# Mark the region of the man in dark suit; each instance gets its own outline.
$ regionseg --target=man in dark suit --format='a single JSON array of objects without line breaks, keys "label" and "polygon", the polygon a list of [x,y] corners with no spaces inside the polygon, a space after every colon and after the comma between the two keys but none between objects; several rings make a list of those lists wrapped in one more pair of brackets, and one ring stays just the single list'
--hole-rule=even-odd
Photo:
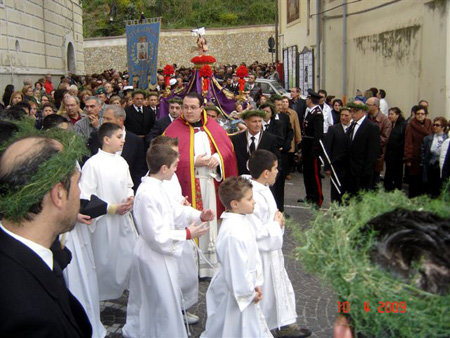
[{"label": "man in dark suit", "polygon": [[250,95],[256,103],[258,106],[260,98],[262,94],[262,90],[256,83],[256,76],[253,74],[249,74],[248,78],[248,82],[245,87],[245,91],[249,91],[250,93]]},{"label": "man in dark suit", "polygon": [[181,115],[182,107],[182,98],[175,97],[169,100],[169,115],[166,116],[157,120],[150,132],[147,136],[147,143],[150,144],[153,139],[158,136],[162,135],[167,127],[177,118]]},{"label": "man in dark suit", "polygon": [[349,134],[349,164],[350,178],[348,188],[349,193],[354,195],[363,190],[369,190],[373,189],[373,177],[375,164],[380,151],[380,145],[379,128],[376,124],[372,122],[366,117],[367,107],[362,101],[356,101],[348,104],[353,121]]},{"label": "man in dark suit", "polygon": [[309,109],[304,118],[302,131],[303,131],[301,146],[303,159],[303,170],[304,182],[306,193],[306,201],[313,203],[318,207],[321,207],[323,200],[322,187],[321,182],[319,157],[322,153],[320,142],[323,138],[323,126],[324,120],[322,111],[319,105],[321,96],[309,88],[306,102]]},{"label": "man in dark suit", "polygon": [[282,101],[283,97],[279,95],[272,95],[271,98],[274,104],[276,117],[274,118],[278,120],[279,129],[278,132],[280,141],[282,141],[279,148],[280,152],[280,165],[279,174],[275,183],[272,188],[273,190],[278,209],[284,212],[284,193],[286,176],[289,174],[289,152],[292,146],[292,141],[294,137],[294,131],[292,127],[288,113],[282,112],[283,106]]},{"label": "man in dark suit", "polygon": [[[133,101],[133,105],[126,108],[126,115],[125,126],[127,130],[137,135],[142,138],[145,138],[148,133],[149,133],[155,122],[156,116],[154,112],[149,108],[143,106],[145,96],[145,92],[141,90],[135,90],[132,95]],[[148,147],[148,144],[145,145]]]},{"label": "man in dark suit", "polygon": [[[105,107],[104,122],[114,123],[120,126],[124,131],[125,142],[122,151],[120,155],[127,161],[129,168],[131,177],[134,184],[133,190],[136,191],[141,181],[141,178],[146,174],[148,170],[145,158],[146,153],[144,147],[144,141],[135,134],[131,132],[124,127],[124,123],[126,120],[126,115],[124,110],[119,105],[108,105]],[[98,137],[98,131],[94,131],[91,135],[88,144],[90,151],[94,156],[102,146]]]},{"label": "man in dark suit", "polygon": [[267,114],[263,111],[250,110],[241,115],[247,125],[247,131],[231,136],[231,140],[234,147],[238,168],[238,175],[249,174],[247,163],[251,153],[258,149],[264,149],[273,152],[279,160],[280,156],[277,144],[277,140],[276,136],[262,130],[262,125],[263,117]]},{"label": "man in dark suit", "polygon": [[302,99],[300,95],[300,89],[295,87],[291,89],[291,93],[290,108],[296,111],[298,116],[299,121],[301,128],[303,125],[303,121],[307,106],[306,105],[306,100]]},{"label": "man in dark suit", "polygon": [[[330,164],[325,156],[323,156],[325,174],[330,177],[335,182],[331,184],[331,200],[332,202],[336,201],[340,203],[343,195],[347,190],[347,181],[349,178],[348,155],[349,138],[347,133],[350,129],[351,121],[351,117],[350,112],[346,106],[340,110],[340,123],[334,125],[329,128],[324,140],[324,145],[334,170],[334,173],[332,170]],[[339,193],[334,184],[338,185],[340,193]],[[338,182],[342,184],[339,187]]]},{"label": "man in dark suit", "polygon": [[154,92],[150,92],[147,99],[148,101],[148,108],[151,110],[155,117],[158,117],[159,113],[159,98],[158,93]]},{"label": "man in dark suit", "polygon": [[[12,143],[5,151],[0,160],[0,189],[2,193],[0,200],[1,207],[0,242],[1,290],[0,297],[0,337],[92,337],[92,328],[82,306],[66,287],[57,253],[50,249],[62,251],[52,246],[58,235],[71,230],[75,225],[80,206],[80,191],[78,184],[80,173],[74,166],[79,154],[75,148],[71,149],[68,141],[64,145],[54,139],[42,137],[28,137]],[[46,172],[45,179],[48,184],[45,191],[41,191],[43,177],[35,174],[42,171]],[[63,164],[59,173],[53,172],[55,162]]]}]

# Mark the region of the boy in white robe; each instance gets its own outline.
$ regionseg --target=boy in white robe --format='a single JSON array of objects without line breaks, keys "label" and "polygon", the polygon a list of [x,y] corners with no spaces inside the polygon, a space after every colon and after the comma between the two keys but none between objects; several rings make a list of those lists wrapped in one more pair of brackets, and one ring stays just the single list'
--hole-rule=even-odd
[{"label": "boy in white robe", "polygon": [[65,245],[72,253],[72,259],[70,263],[63,271],[65,281],[68,288],[81,304],[85,310],[90,322],[92,326],[92,338],[104,338],[107,332],[100,319],[100,308],[98,292],[98,283],[90,235],[87,225],[92,223],[93,219],[107,213],[123,214],[128,206],[126,203],[114,205],[109,205],[95,196],[84,196],[81,191],[81,205],[77,223],[73,229],[61,236],[61,245]]},{"label": "boy in white robe", "polygon": [[137,235],[130,212],[132,208],[134,199],[133,184],[127,163],[117,152],[122,150],[124,142],[121,127],[112,123],[104,123],[99,130],[99,138],[102,143],[102,149],[88,160],[83,167],[80,183],[81,189],[86,196],[95,195],[109,204],[114,205],[127,202],[128,206],[123,215],[115,214],[109,214],[99,217],[89,225],[92,247],[97,275],[100,300],[118,299],[128,287],[132,253],[137,240]]},{"label": "boy in white robe", "polygon": [[[181,255],[183,244],[186,240],[204,235],[209,229],[202,224],[196,225],[199,221],[205,222],[212,220],[215,216],[210,209],[201,212],[191,207],[172,202],[171,197],[163,186],[163,181],[171,179],[175,172],[179,161],[177,152],[167,145],[154,145],[147,151],[147,161],[150,171],[149,176],[144,177],[137,191],[134,209],[134,214],[137,227],[141,235],[137,243],[133,256],[133,261],[130,280],[130,293],[128,301],[126,325],[122,329],[124,337],[187,337],[182,315],[181,292],[178,279],[178,271],[177,258]],[[184,229],[176,229],[176,224],[183,224],[186,220],[190,220],[190,226]]]},{"label": "boy in white robe", "polygon": [[201,334],[201,338],[232,337],[272,337],[259,305],[262,298],[261,286],[263,282],[263,273],[257,244],[253,229],[246,215],[253,213],[255,203],[253,199],[252,187],[249,181],[241,177],[232,177],[225,180],[219,188],[219,195],[223,204],[228,211],[221,214],[222,222],[217,241],[217,256],[221,265],[216,272],[208,289],[206,297],[207,313],[207,319],[205,331]]},{"label": "boy in white robe", "polygon": [[254,198],[256,203],[254,213],[248,216],[255,232],[264,274],[264,284],[262,288],[265,300],[260,304],[270,330],[276,329],[277,337],[308,337],[312,332],[307,329],[299,328],[296,323],[297,314],[294,291],[284,266],[284,257],[282,251],[284,228],[284,217],[277,208],[276,202],[270,188],[275,182],[278,172],[278,163],[276,155],[266,150],[256,150],[250,157],[248,165],[252,180]]},{"label": "boy in white robe", "polygon": [[[188,240],[183,243],[183,247],[181,255],[177,259],[179,278],[179,283],[182,293],[182,310],[185,311],[183,316],[189,325],[193,325],[199,323],[199,317],[194,314],[186,311],[190,308],[198,301],[198,292],[199,284],[197,263],[196,259],[197,253],[193,240]],[[176,173],[175,172],[170,180],[164,180],[162,185],[167,192],[171,197],[172,201],[175,203],[191,206],[186,197],[182,196],[182,190]],[[151,146],[158,144],[164,144],[168,145],[179,154],[178,143],[178,139],[162,135],[152,139]],[[188,220],[184,220],[184,222],[175,225],[176,229],[185,229],[189,224]]]}]

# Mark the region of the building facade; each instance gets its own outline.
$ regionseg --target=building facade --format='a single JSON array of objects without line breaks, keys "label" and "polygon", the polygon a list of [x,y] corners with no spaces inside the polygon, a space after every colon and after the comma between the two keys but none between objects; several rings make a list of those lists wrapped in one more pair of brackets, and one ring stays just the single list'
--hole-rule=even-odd
[{"label": "building facade", "polygon": [[84,61],[82,15],[81,0],[0,0],[0,85],[1,91],[8,84],[14,84],[16,90],[22,88],[24,78],[34,81],[49,73],[55,76],[54,82],[59,83],[57,77],[69,73],[84,74]]},{"label": "building facade", "polygon": [[431,116],[450,116],[450,26],[449,5],[447,0],[368,0],[362,1],[340,0],[279,0],[278,23],[278,57],[284,64],[288,87],[295,85],[304,88],[326,89],[329,94],[341,98],[353,98],[358,88],[362,91],[374,87],[384,89],[387,94],[386,99],[391,107],[397,106],[409,117],[410,108],[421,99],[429,100]]}]

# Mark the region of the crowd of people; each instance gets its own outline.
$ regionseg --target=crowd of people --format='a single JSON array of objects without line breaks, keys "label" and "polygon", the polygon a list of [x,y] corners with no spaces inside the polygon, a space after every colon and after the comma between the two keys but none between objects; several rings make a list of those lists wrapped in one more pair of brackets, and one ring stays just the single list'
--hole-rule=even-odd
[{"label": "crowd of people", "polygon": [[[448,158],[447,121],[443,116],[428,120],[428,102],[423,100],[413,107],[406,120],[400,108],[388,106],[385,90],[373,88],[358,94],[347,104],[323,90],[309,90],[306,98],[301,96],[300,88],[291,88],[289,97],[275,95],[265,96],[255,80],[258,76],[279,80],[275,66],[253,63],[244,91],[240,90],[235,66],[216,67],[215,76],[226,91],[236,98],[235,111],[229,116],[212,102],[205,103],[203,97],[195,92],[168,100],[168,113],[160,112],[160,100],[168,93],[183,88],[194,70],[177,67],[173,82],[167,86],[163,75],[159,74],[157,86],[152,90],[140,90],[129,84],[127,75],[113,70],[82,78],[72,75],[65,77],[55,87],[50,74],[33,84],[26,79],[22,91],[15,91],[11,84],[4,89],[1,118],[8,129],[12,120],[32,120],[37,130],[66,129],[79,135],[90,152],[79,158],[82,175],[70,173],[68,177],[81,191],[73,189],[70,194],[82,196],[76,227],[66,225],[63,231],[53,229],[44,246],[58,242],[55,250],[68,247],[72,253],[72,263],[61,264],[68,288],[85,309],[95,337],[104,337],[106,332],[100,320],[99,301],[119,298],[127,288],[130,292],[126,323],[123,332],[126,337],[164,336],[187,336],[185,324],[196,324],[199,318],[187,310],[198,301],[198,278],[212,280],[206,297],[208,317],[203,337],[248,336],[308,337],[311,332],[296,325],[295,294],[284,267],[282,248],[284,228],[284,199],[285,183],[294,171],[302,170],[306,196],[300,200],[320,209],[323,200],[321,167],[331,180],[331,201],[341,202],[344,195],[353,196],[364,190],[375,190],[383,178],[385,190],[402,189],[404,182],[409,183],[409,197],[427,193],[436,198],[450,173]],[[14,158],[12,150],[30,145],[40,151],[51,142],[54,153],[64,153],[60,143],[43,135],[10,144],[0,159],[0,186],[10,189],[11,161],[33,161],[34,154],[25,152],[26,160]],[[29,208],[26,215],[17,219],[2,210],[2,236],[27,235],[18,225],[42,224],[40,209]],[[46,212],[58,209],[63,219],[70,201],[52,192],[60,181],[54,181],[48,197],[38,196]],[[85,321],[71,320],[81,337],[88,330]],[[4,331],[13,334],[19,328],[4,324]],[[30,172],[22,184],[26,185],[36,179]],[[44,165],[52,155],[35,160]],[[69,195],[69,188],[57,187]],[[30,243],[19,239],[26,247]]]}]

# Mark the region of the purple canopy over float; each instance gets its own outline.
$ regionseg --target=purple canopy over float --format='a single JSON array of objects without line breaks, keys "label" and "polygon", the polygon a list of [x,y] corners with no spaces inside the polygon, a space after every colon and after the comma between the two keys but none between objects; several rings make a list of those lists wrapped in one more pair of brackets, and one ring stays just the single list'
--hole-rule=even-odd
[{"label": "purple canopy over float", "polygon": [[158,118],[159,119],[168,115],[169,100],[175,97],[184,98],[188,93],[193,92],[199,93],[203,97],[205,102],[211,102],[221,110],[226,117],[233,111],[235,102],[233,93],[221,86],[213,74],[209,79],[208,91],[203,91],[203,77],[201,77],[199,73],[202,66],[206,64],[213,65],[216,60],[214,57],[207,55],[195,56],[191,61],[194,63],[194,72],[188,84],[186,84],[183,88],[173,89],[175,90],[166,89],[166,91],[160,99],[160,108]]}]

